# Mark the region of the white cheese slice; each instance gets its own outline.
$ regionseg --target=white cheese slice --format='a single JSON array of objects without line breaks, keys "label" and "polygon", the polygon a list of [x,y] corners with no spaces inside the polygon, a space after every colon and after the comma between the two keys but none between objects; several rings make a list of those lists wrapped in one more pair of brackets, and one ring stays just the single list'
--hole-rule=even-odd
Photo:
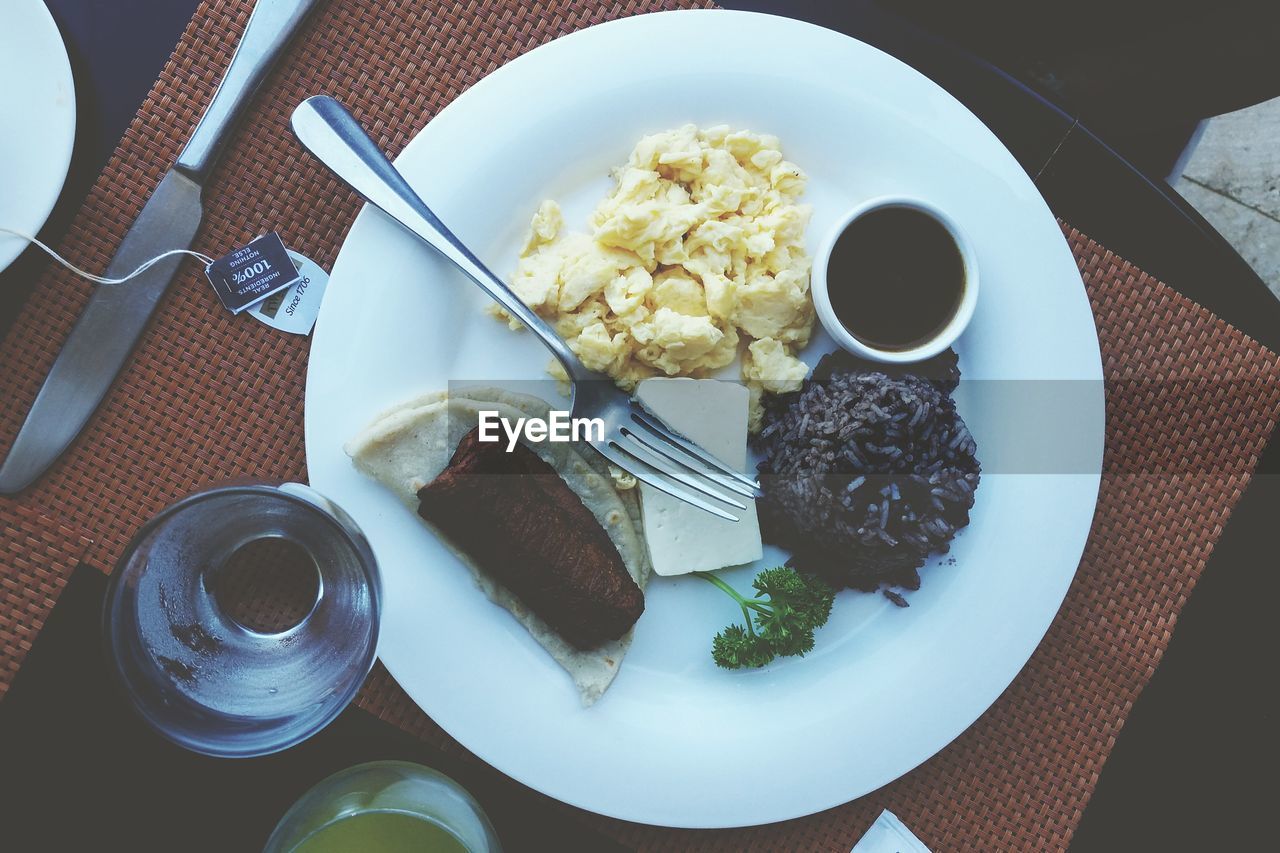
[{"label": "white cheese slice", "polygon": [[[760,560],[762,553],[761,537],[754,501],[746,500],[748,506],[737,523],[721,519],[641,483],[643,525],[655,573],[665,576],[715,570]],[[669,427],[679,432],[727,464],[746,473],[747,424],[749,389],[734,382],[680,378],[653,378],[639,383],[636,395],[640,402]]]}]

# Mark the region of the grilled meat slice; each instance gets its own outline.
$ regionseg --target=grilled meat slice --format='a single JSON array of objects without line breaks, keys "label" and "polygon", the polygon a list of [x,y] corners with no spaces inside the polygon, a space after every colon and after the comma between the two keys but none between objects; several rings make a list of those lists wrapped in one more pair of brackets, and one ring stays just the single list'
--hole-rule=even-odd
[{"label": "grilled meat slice", "polygon": [[638,619],[644,608],[643,594],[628,572],[616,548],[593,514],[550,465],[521,443],[508,453],[500,442],[479,442],[478,428],[464,436],[445,471],[418,492],[420,515],[443,532],[487,574],[508,588],[564,639],[583,650],[622,636]]}]

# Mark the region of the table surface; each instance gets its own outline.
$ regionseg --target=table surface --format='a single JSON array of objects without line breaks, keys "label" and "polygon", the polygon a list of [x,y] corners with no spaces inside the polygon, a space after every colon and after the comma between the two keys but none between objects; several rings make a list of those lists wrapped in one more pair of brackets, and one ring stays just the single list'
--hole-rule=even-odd
[{"label": "table surface", "polygon": [[[1267,680],[1257,674],[1270,671],[1271,604],[1280,588],[1269,543],[1274,510],[1280,503],[1280,453],[1272,440],[1248,491],[1237,507],[1196,590],[1183,611],[1168,653],[1128,718],[1073,842],[1073,849],[1189,849],[1266,836],[1265,786],[1253,785],[1275,756],[1276,736],[1267,718]],[[800,17],[856,36],[913,65],[959,98],[1001,138],[1033,178],[1055,214],[1266,345],[1280,352],[1280,304],[1230,246],[1166,183],[1143,176],[1065,110],[986,63],[910,24],[873,0],[833,3],[816,0],[721,0],[724,6]],[[76,79],[79,123],[73,164],[63,195],[41,236],[56,243],[160,71],[198,0],[46,0],[64,34]],[[0,276],[0,334],[4,334],[47,260],[29,251]]]}]

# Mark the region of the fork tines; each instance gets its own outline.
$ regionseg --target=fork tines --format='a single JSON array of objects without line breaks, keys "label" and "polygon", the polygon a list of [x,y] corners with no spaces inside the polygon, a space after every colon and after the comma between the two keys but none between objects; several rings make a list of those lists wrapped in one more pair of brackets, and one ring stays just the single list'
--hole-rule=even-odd
[{"label": "fork tines", "polygon": [[674,497],[727,520],[736,521],[740,518],[707,498],[742,511],[748,507],[740,498],[755,498],[759,492],[759,484],[715,458],[692,442],[669,429],[632,402],[630,423],[621,426],[600,450],[609,458],[642,481]]}]

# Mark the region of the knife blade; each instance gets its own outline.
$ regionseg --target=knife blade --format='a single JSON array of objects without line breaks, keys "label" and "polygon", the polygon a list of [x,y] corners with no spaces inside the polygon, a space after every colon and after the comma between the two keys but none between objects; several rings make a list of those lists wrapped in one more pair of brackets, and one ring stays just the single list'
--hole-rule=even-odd
[{"label": "knife blade", "polygon": [[[164,259],[124,284],[98,286],[62,347],[0,469],[0,494],[16,494],[42,475],[74,440],[112,387],[183,261],[176,256]],[[107,277],[123,277],[148,260],[167,251],[190,247],[202,220],[202,187],[237,119],[279,55],[317,0],[257,0],[241,39],[213,99],[172,168],[163,177],[126,234],[106,272]]]},{"label": "knife blade", "polygon": [[[0,472],[0,493],[13,494],[35,480],[69,445],[99,405],[142,334],[154,310],[181,263],[180,256],[163,259],[126,284],[100,286],[77,321],[42,386]],[[105,275],[119,278],[134,270],[145,261],[172,248],[190,246],[202,218],[200,186],[177,171],[169,171],[161,181],[124,238]]]}]

